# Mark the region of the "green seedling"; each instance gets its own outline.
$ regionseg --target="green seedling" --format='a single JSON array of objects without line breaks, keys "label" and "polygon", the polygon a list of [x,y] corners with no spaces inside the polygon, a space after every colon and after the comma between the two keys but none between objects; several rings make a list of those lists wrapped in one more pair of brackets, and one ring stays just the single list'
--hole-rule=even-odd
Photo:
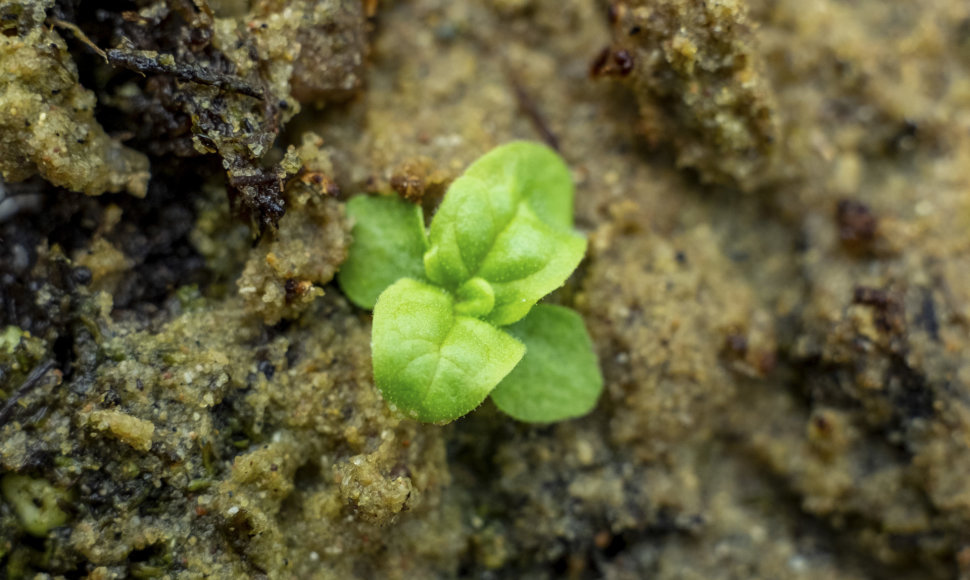
[{"label": "green seedling", "polygon": [[536,303],[562,285],[579,264],[586,251],[586,239],[573,228],[573,186],[569,170],[558,155],[544,146],[526,142],[515,142],[496,148],[475,162],[450,187],[427,231],[420,207],[393,196],[378,197],[358,196],[348,201],[348,212],[355,222],[349,256],[338,274],[338,281],[348,298],[360,307],[373,310],[372,353],[375,383],[390,405],[423,422],[445,423],[469,413],[490,396],[498,408],[517,419],[529,422],[552,422],[583,415],[593,409],[604,384],[590,339],[580,316],[568,308]]}]

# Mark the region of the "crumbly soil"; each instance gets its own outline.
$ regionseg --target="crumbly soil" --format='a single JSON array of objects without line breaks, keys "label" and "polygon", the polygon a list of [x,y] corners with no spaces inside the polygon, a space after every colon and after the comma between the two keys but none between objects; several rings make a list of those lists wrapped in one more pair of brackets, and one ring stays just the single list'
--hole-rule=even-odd
[{"label": "crumbly soil", "polygon": [[[0,578],[192,578],[970,578],[970,287],[970,4],[956,0],[887,3],[881,0],[500,0],[136,2],[125,6],[90,1],[0,0],[0,562]],[[343,204],[353,193],[399,193],[433,210],[450,181],[481,153],[515,138],[542,141],[560,150],[576,180],[576,224],[591,239],[588,258],[552,300],[578,309],[593,338],[607,387],[594,413],[549,427],[517,423],[488,404],[446,427],[420,424],[392,413],[373,386],[369,352],[370,314],[351,306],[332,281],[351,241]]]}]

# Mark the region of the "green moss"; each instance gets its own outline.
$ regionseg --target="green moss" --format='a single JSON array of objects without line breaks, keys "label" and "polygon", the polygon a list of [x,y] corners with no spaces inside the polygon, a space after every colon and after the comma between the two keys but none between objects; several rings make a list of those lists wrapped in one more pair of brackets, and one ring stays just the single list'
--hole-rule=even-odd
[{"label": "green moss", "polygon": [[19,345],[23,332],[20,328],[10,325],[5,328],[0,334],[0,353],[6,354],[8,355],[13,354],[15,348]]},{"label": "green moss", "polygon": [[187,311],[201,308],[205,303],[205,299],[202,295],[197,284],[190,284],[178,288],[175,294],[183,310]]},{"label": "green moss", "polygon": [[45,537],[51,529],[66,524],[69,516],[59,507],[59,502],[71,500],[70,492],[56,488],[45,480],[31,478],[25,475],[7,474],[0,481],[0,489],[5,500],[11,504],[22,526],[29,534],[39,537]]}]

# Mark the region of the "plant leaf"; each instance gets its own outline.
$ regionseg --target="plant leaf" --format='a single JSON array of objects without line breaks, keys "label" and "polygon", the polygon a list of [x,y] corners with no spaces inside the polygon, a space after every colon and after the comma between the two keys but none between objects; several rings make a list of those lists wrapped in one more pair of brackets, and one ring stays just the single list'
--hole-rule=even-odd
[{"label": "plant leaf", "polygon": [[440,423],[451,421],[473,410],[515,366],[523,356],[526,348],[515,338],[483,321],[454,313],[454,298],[448,291],[413,279],[405,278],[393,284],[382,293],[374,310],[372,349],[375,382],[388,403],[420,421]]},{"label": "plant leaf", "polygon": [[553,229],[537,219],[527,206],[521,205],[519,216],[509,224],[496,240],[494,251],[489,254],[478,269],[478,276],[491,283],[495,297],[493,310],[483,319],[499,327],[521,320],[540,299],[562,285],[579,264],[586,252],[586,241],[580,234],[569,231]]},{"label": "plant leaf", "polygon": [[559,306],[543,304],[535,306],[520,322],[504,328],[526,345],[526,354],[519,363],[499,384],[491,393],[491,398],[499,409],[519,420],[529,422],[552,422],[581,416],[593,409],[603,388],[603,380],[592,344],[582,319],[575,311]]},{"label": "plant leaf", "polygon": [[571,229],[573,188],[568,170],[558,156],[546,147],[534,143],[518,142],[497,148],[477,161],[452,184],[431,225],[429,250],[424,255],[425,272],[431,281],[453,291],[472,278],[479,277],[492,286],[495,297],[494,309],[483,319],[500,326],[520,320],[539,299],[562,285],[581,260],[586,250],[585,238]]},{"label": "plant leaf", "polygon": [[428,246],[421,207],[394,196],[373,197],[369,196],[356,196],[347,202],[347,212],[355,221],[352,231],[353,240],[347,258],[338,271],[337,279],[343,291],[352,302],[365,309],[373,309],[380,294],[393,283],[404,277],[424,279],[422,256]]},{"label": "plant leaf", "polygon": [[498,180],[516,187],[539,218],[554,227],[569,229],[573,227],[573,209],[574,188],[569,168],[556,152],[541,144],[525,141],[516,141],[496,148],[477,160],[465,171],[464,175],[474,177],[488,183]]},{"label": "plant leaf", "polygon": [[469,280],[459,287],[455,293],[456,299],[455,310],[457,314],[480,318],[488,314],[493,310],[495,299],[493,286],[481,278],[476,277]]}]

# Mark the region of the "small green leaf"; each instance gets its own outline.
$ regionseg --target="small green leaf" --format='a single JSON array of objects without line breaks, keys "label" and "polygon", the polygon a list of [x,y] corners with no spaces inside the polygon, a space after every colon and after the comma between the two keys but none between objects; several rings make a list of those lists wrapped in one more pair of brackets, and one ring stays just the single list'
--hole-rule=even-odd
[{"label": "small green leaf", "polygon": [[457,302],[454,308],[457,314],[478,318],[482,318],[493,310],[495,302],[494,288],[482,278],[476,277],[467,281],[459,287],[456,293]]},{"label": "small green leaf", "polygon": [[553,229],[537,219],[528,207],[524,205],[520,207],[520,215],[508,225],[496,240],[495,250],[488,255],[477,270],[477,274],[491,284],[495,294],[494,309],[483,319],[499,327],[516,322],[526,315],[538,300],[561,286],[580,263],[586,251],[586,240],[580,235],[570,231]]},{"label": "small green leaf", "polygon": [[348,214],[355,222],[352,231],[353,240],[347,258],[338,272],[337,279],[343,291],[352,302],[365,309],[373,309],[381,292],[398,280],[405,277],[424,279],[422,256],[428,246],[421,208],[394,196],[375,197],[367,196],[356,196],[347,203]]},{"label": "small green leaf", "polygon": [[519,341],[489,324],[475,318],[454,314],[455,299],[449,291],[416,280],[405,278],[393,284],[382,293],[375,306],[372,333],[372,352],[375,382],[388,403],[412,417],[422,421],[439,423],[454,420],[477,407],[522,358],[525,348]]},{"label": "small green leaf", "polygon": [[520,320],[539,299],[562,285],[581,260],[586,250],[585,238],[571,229],[573,188],[568,170],[558,156],[546,147],[534,143],[519,142],[497,148],[477,161],[452,184],[431,225],[429,250],[424,255],[425,271],[429,280],[454,292],[470,279],[479,277],[491,285],[495,295],[494,309],[483,319],[499,327]]},{"label": "small green leaf", "polygon": [[592,344],[581,317],[569,308],[543,304],[533,308],[524,319],[504,329],[527,345],[526,354],[512,372],[507,375],[490,394],[497,407],[516,419],[527,422],[552,422],[584,415],[594,408],[603,387],[603,380]]},{"label": "small green leaf", "polygon": [[517,141],[496,148],[477,160],[463,174],[490,183],[501,182],[517,188],[538,217],[552,226],[568,229],[573,227],[573,209],[574,188],[571,174],[568,167],[557,153],[548,147],[533,142]]}]

